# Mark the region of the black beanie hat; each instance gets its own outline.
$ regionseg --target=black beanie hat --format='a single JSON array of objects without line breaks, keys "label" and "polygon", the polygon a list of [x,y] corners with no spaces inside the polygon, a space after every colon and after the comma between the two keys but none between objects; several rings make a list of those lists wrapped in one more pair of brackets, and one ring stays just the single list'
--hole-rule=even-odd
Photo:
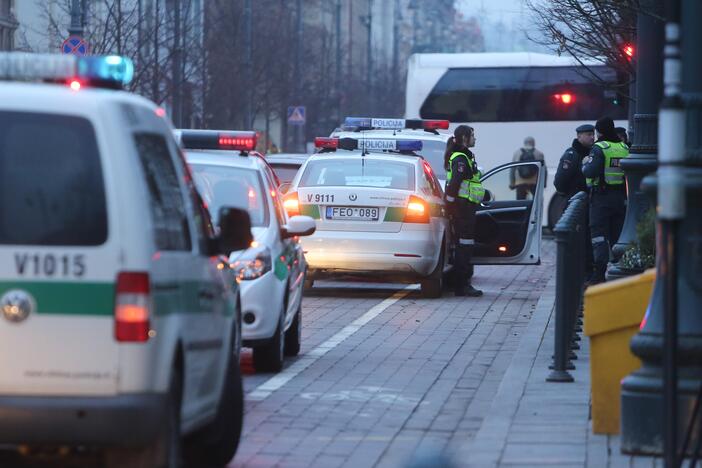
[{"label": "black beanie hat", "polygon": [[597,120],[595,128],[600,133],[606,135],[616,134],[613,119],[610,117],[606,116]]}]

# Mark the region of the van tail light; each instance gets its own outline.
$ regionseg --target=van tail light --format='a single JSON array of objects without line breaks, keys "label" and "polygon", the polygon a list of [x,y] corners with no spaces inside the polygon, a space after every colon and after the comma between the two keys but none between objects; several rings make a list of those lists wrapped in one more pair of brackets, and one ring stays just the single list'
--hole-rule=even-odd
[{"label": "van tail light", "polygon": [[117,278],[114,314],[115,318],[115,339],[120,342],[144,342],[149,339],[150,331],[150,286],[148,273],[142,272],[120,272]]},{"label": "van tail light", "polygon": [[414,195],[410,195],[403,222],[408,223],[430,223],[430,209],[428,203],[424,200]]},{"label": "van tail light", "polygon": [[296,192],[292,192],[285,195],[283,205],[285,210],[290,217],[295,216],[300,214],[300,210],[298,196]]}]

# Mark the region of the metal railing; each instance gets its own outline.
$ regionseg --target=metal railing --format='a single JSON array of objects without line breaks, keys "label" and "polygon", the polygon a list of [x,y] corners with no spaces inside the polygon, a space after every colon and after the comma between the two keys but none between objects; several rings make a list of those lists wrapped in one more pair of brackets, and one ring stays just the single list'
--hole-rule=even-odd
[{"label": "metal railing", "polygon": [[555,334],[552,370],[546,380],[550,382],[570,382],[574,380],[568,370],[576,369],[571,360],[578,359],[574,351],[579,349],[580,336],[577,334],[582,331],[582,313],[584,284],[586,279],[586,269],[587,241],[587,220],[588,200],[586,192],[579,192],[570,199],[566,209],[553,230],[557,246],[556,293],[555,304]]}]

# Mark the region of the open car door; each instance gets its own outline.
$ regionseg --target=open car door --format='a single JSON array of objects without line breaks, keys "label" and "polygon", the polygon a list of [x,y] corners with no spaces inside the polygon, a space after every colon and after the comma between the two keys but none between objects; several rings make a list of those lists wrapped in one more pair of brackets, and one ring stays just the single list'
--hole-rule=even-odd
[{"label": "open car door", "polygon": [[545,167],[541,161],[505,163],[489,171],[481,179],[485,190],[490,192],[490,199],[483,202],[477,209],[476,224],[476,240],[472,264],[539,264],[540,260],[542,225],[543,197],[545,178]]}]

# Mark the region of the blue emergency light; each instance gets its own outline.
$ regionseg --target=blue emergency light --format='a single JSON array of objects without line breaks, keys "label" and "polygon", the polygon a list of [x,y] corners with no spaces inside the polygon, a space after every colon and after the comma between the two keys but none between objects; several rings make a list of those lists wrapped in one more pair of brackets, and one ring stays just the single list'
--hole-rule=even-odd
[{"label": "blue emergency light", "polygon": [[24,53],[14,52],[0,53],[0,80],[25,81],[44,81],[69,83],[73,89],[80,89],[73,83],[87,84],[92,86],[117,88],[122,87],[130,83],[134,75],[134,65],[130,59],[119,56],[95,56],[79,57],[72,55]]}]

